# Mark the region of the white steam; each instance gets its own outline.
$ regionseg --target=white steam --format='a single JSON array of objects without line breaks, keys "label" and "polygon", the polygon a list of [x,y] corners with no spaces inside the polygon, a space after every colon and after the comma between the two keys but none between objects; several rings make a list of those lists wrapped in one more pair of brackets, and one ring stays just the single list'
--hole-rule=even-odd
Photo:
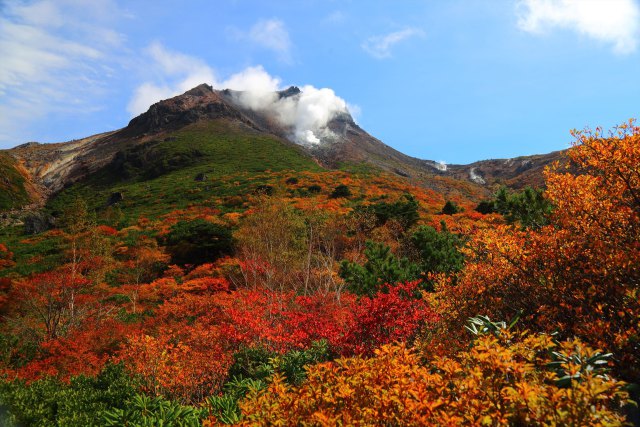
[{"label": "white steam", "polygon": [[275,113],[280,123],[293,129],[293,136],[296,142],[303,144],[319,144],[321,141],[319,137],[331,137],[332,133],[327,127],[328,123],[339,114],[348,112],[346,102],[335,94],[330,88],[318,89],[310,85],[302,86],[300,95],[278,99],[265,108],[269,111]]},{"label": "white steam", "polygon": [[482,185],[486,184],[486,182],[481,175],[476,172],[476,168],[471,168],[469,172],[469,178],[474,182]]},{"label": "white steam", "polygon": [[339,114],[348,112],[347,103],[335,94],[333,90],[326,88],[318,89],[310,85],[302,86],[300,94],[280,98],[276,91],[281,89],[279,79],[271,77],[262,67],[251,67],[214,86],[220,89],[225,88],[243,92],[236,95],[236,99],[243,107],[256,111],[266,112],[276,118],[281,125],[292,130],[292,139],[301,144],[319,144],[321,141],[320,137],[331,137],[332,133],[327,127],[328,123]]},{"label": "white steam", "polygon": [[[151,60],[150,69],[156,77],[161,76],[160,81],[148,81],[138,86],[128,106],[129,113],[136,116],[147,110],[149,106],[156,102],[179,94],[202,83],[207,83],[216,89],[229,89],[241,92],[236,95],[236,101],[245,108],[271,114],[282,126],[291,130],[291,137],[298,143],[306,145],[315,145],[334,136],[327,126],[329,122],[339,114],[350,112],[346,101],[335,94],[333,90],[326,88],[319,89],[309,85],[302,86],[300,94],[281,98],[276,92],[284,88],[280,79],[267,73],[262,66],[249,67],[223,80],[218,79],[213,69],[200,59],[167,49],[159,43],[155,43],[146,51]],[[350,107],[357,113],[360,108],[356,105]]]},{"label": "white steam", "polygon": [[265,112],[272,115],[283,126],[291,129],[293,139],[298,143],[306,145],[314,145],[322,143],[320,138],[330,138],[333,134],[327,127],[328,123],[339,114],[348,112],[347,103],[335,94],[333,90],[326,88],[318,89],[310,85],[302,86],[300,94],[280,98],[276,91],[281,90],[280,80],[269,75],[261,66],[249,68],[213,86],[219,89],[230,89],[241,92],[236,95],[236,101],[244,107],[256,111]]},{"label": "white steam", "polygon": [[307,130],[297,135],[297,140],[302,142],[303,143],[314,144],[319,144],[321,141],[315,135],[312,130]]}]

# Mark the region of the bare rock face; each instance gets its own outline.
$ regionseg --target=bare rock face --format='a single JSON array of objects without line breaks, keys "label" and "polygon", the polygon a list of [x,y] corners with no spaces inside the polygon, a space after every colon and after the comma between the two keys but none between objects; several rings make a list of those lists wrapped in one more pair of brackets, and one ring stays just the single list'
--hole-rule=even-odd
[{"label": "bare rock face", "polygon": [[24,144],[7,151],[14,157],[19,160],[20,164],[27,172],[33,185],[37,188],[41,196],[45,199],[51,194],[60,190],[66,185],[100,168],[110,160],[110,156],[104,156],[98,152],[94,155],[96,145],[112,136],[115,132],[108,132],[64,143],[43,144],[33,143]]},{"label": "bare rock face", "polygon": [[186,92],[182,95],[153,104],[148,111],[131,120],[125,131],[129,135],[154,134],[178,129],[201,120],[214,119],[225,117],[241,121],[247,122],[240,112],[228,103],[210,86],[203,84]]},{"label": "bare rock face", "polygon": [[43,212],[36,212],[29,213],[23,220],[24,226],[24,230],[26,234],[38,234],[48,230],[54,226],[54,222],[53,218],[49,215]]},{"label": "bare rock face", "polygon": [[285,90],[281,91],[278,92],[279,99],[280,98],[286,98],[296,96],[300,94],[301,94],[301,90],[296,86],[291,86]]}]

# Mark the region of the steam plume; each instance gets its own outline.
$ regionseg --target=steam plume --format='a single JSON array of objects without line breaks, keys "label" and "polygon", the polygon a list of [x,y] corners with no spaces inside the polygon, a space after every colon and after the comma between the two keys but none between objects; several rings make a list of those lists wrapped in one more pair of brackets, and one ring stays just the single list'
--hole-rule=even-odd
[{"label": "steam plume", "polygon": [[[155,43],[147,49],[147,54],[151,60],[150,69],[163,77],[160,81],[148,81],[138,86],[128,106],[129,112],[134,116],[146,111],[151,104],[181,93],[202,83],[207,83],[216,89],[229,89],[241,92],[236,95],[236,101],[245,108],[255,111],[267,112],[273,115],[281,125],[291,129],[292,139],[301,144],[318,144],[331,138],[332,134],[326,125],[340,113],[348,113],[347,103],[330,89],[326,88],[319,89],[310,85],[302,86],[300,94],[281,98],[276,92],[284,88],[281,79],[270,75],[262,66],[249,67],[223,80],[219,79],[213,69],[200,59],[167,49],[159,43]],[[357,114],[360,108],[352,106]]]}]

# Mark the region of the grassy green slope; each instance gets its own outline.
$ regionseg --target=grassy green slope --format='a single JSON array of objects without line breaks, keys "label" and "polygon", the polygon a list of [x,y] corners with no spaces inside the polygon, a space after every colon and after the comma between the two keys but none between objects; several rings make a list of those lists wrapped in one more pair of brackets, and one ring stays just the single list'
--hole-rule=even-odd
[{"label": "grassy green slope", "polygon": [[16,161],[7,153],[0,152],[0,211],[7,210],[20,207],[29,203],[30,199],[25,187],[25,179],[16,168]]},{"label": "grassy green slope", "polygon": [[[53,212],[59,212],[76,196],[82,196],[92,208],[99,211],[105,208],[110,195],[116,192],[123,193],[124,199],[119,205],[127,219],[134,220],[140,216],[154,217],[193,204],[205,203],[209,198],[249,192],[255,184],[255,176],[268,171],[301,170],[320,170],[316,163],[299,149],[285,144],[277,138],[252,132],[224,120],[196,123],[162,138],[130,149],[118,155],[112,164],[86,179],[62,191],[50,201],[48,207]],[[206,180],[198,183],[194,178],[199,174],[206,174]]]}]

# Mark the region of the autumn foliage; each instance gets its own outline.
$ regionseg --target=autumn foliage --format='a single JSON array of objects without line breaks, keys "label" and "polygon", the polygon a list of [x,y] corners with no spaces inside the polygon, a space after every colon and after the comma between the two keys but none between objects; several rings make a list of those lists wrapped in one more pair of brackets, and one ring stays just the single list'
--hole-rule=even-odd
[{"label": "autumn foliage", "polygon": [[535,330],[556,331],[567,337],[578,335],[594,346],[611,350],[618,358],[618,367],[627,380],[640,381],[639,360],[640,278],[640,198],[640,129],[631,122],[622,126],[609,136],[603,136],[601,131],[576,133],[577,142],[568,154],[579,174],[553,169],[547,171],[547,196],[555,207],[547,225],[536,230],[501,226],[480,231],[467,249],[467,264],[458,286],[442,288],[442,293],[437,296],[443,312],[450,320],[450,327],[477,313],[488,313],[508,319],[521,309],[525,313],[524,322]]},{"label": "autumn foliage", "polygon": [[[193,424],[237,423],[253,425],[623,425],[627,383],[640,382],[640,128],[630,121],[606,136],[601,130],[578,132],[566,167],[556,165],[546,171],[546,189],[511,193],[499,189],[488,209],[472,210],[482,196],[466,184],[444,176],[433,177],[433,186],[449,185],[446,195],[384,174],[359,175],[340,171],[246,173],[223,179],[205,202],[181,205],[167,213],[110,221],[113,215],[97,216],[79,199],[62,211],[58,229],[0,246],[0,399],[17,402],[21,393],[36,393],[44,385],[62,390],[116,372],[126,384],[127,402],[102,408],[106,426],[132,422],[137,415],[151,423],[167,423],[169,415]],[[466,322],[478,314],[505,320],[520,316],[516,326],[487,329],[470,339]],[[105,384],[91,383],[97,397]],[[24,254],[30,248],[44,247],[42,253]],[[443,209],[446,203],[462,209]]]},{"label": "autumn foliage", "polygon": [[[627,399],[622,384],[605,375],[595,374],[588,371],[566,388],[559,388],[552,384],[557,375],[544,366],[551,361],[551,350],[564,353],[568,361],[560,363],[561,368],[575,375],[582,367],[573,360],[589,358],[597,353],[577,340],[556,344],[548,336],[520,334],[516,336],[485,336],[477,339],[470,351],[464,351],[443,359],[418,354],[401,345],[384,345],[371,358],[353,357],[309,367],[307,381],[298,387],[288,385],[277,375],[266,390],[252,393],[241,405],[246,418],[242,425],[307,425],[322,426],[345,425],[433,425],[442,426],[465,425],[569,425],[592,426],[620,425],[623,419],[614,409]],[[429,358],[426,364],[421,361],[425,357]]]}]

